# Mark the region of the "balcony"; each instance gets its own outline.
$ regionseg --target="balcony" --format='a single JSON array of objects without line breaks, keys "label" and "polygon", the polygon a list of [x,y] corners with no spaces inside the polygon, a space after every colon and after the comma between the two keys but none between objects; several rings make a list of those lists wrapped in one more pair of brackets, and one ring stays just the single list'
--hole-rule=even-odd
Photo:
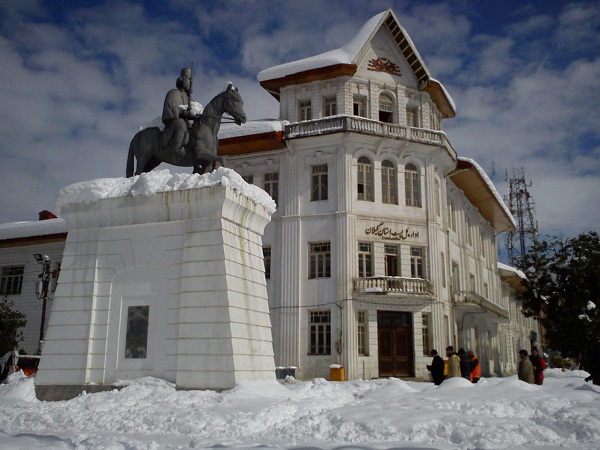
[{"label": "balcony", "polygon": [[509,311],[501,306],[494,303],[473,291],[460,291],[457,293],[453,294],[453,301],[456,311],[460,313],[470,313],[487,314],[489,319],[499,323],[505,323],[509,322]]},{"label": "balcony", "polygon": [[364,134],[368,134],[421,143],[441,146],[445,148],[453,159],[456,160],[457,156],[456,152],[447,138],[444,132],[420,128],[416,128],[376,121],[356,116],[350,116],[338,115],[315,120],[292,123],[285,127],[285,138],[288,139],[320,135],[339,132],[354,132]]},{"label": "balcony", "polygon": [[357,278],[353,279],[353,292],[361,292],[375,294],[400,294],[423,295],[429,296],[433,294],[431,283],[427,280],[416,278],[386,277],[370,277],[366,278]]}]

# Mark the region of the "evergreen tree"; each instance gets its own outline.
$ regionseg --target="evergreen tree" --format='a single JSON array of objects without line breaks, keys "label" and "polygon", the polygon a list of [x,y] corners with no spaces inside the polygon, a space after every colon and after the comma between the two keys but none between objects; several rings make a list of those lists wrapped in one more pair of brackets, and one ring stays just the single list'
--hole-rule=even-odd
[{"label": "evergreen tree", "polygon": [[26,316],[22,313],[13,309],[14,306],[12,301],[6,295],[0,302],[0,357],[6,352],[15,349],[19,342],[23,341],[23,334],[21,330],[26,324]]},{"label": "evergreen tree", "polygon": [[525,256],[522,269],[526,272],[528,290],[520,295],[523,302],[524,315],[536,317],[545,329],[545,336],[551,348],[560,351],[566,356],[578,357],[580,362],[591,349],[600,345],[600,257],[600,236],[595,232],[589,232],[566,240],[555,238],[536,242]]}]

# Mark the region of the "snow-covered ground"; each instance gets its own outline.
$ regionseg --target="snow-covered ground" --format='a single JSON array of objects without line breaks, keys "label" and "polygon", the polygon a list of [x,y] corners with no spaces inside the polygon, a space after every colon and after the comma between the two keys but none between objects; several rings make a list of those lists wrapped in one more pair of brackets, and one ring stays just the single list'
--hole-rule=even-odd
[{"label": "snow-covered ground", "polygon": [[122,383],[123,389],[109,392],[82,395],[70,401],[40,403],[34,395],[34,378],[24,378],[19,373],[11,375],[9,384],[0,386],[0,449],[44,448],[53,449],[159,449],[223,447],[246,448],[367,448],[506,449],[559,448],[600,449],[600,387],[584,382],[585,371],[563,372],[548,369],[544,386],[528,385],[515,377],[483,379],[475,386],[463,379],[448,379],[439,387],[423,382],[406,382],[395,378],[367,381],[331,382],[321,379],[303,382],[246,382],[232,390],[220,393],[212,391],[176,391],[171,383],[153,377]]}]

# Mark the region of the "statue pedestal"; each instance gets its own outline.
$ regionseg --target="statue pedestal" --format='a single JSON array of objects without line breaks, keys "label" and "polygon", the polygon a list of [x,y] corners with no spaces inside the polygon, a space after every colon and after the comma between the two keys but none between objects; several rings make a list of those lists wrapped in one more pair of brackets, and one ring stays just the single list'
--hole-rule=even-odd
[{"label": "statue pedestal", "polygon": [[234,387],[240,380],[261,379],[276,380],[270,320],[262,251],[262,233],[271,216],[265,208],[227,186],[208,187],[159,193],[151,196],[126,196],[64,206],[60,214],[66,221],[68,233],[60,274],[36,382],[36,394],[41,401],[73,398],[83,391],[92,392],[112,389],[111,385],[118,380],[150,376],[162,378],[175,383],[179,389],[226,389]]}]

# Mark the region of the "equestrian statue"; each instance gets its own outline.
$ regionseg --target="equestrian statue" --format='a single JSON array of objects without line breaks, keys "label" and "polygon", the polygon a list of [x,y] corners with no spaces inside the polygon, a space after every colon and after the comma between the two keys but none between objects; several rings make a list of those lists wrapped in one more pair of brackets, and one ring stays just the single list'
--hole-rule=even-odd
[{"label": "equestrian statue", "polygon": [[[230,82],[225,91],[219,94],[211,100],[200,114],[193,114],[191,106],[192,80],[192,70],[184,68],[176,83],[176,89],[171,89],[166,96],[163,109],[162,120],[165,125],[164,132],[157,127],[146,128],[137,133],[130,143],[126,171],[127,177],[151,171],[163,162],[182,167],[194,167],[193,173],[206,173],[215,162],[224,165],[223,159],[218,154],[218,133],[222,119],[222,115],[226,113],[231,116],[236,124],[240,125],[246,122],[242,98]],[[134,157],[137,162],[134,174]]]}]

